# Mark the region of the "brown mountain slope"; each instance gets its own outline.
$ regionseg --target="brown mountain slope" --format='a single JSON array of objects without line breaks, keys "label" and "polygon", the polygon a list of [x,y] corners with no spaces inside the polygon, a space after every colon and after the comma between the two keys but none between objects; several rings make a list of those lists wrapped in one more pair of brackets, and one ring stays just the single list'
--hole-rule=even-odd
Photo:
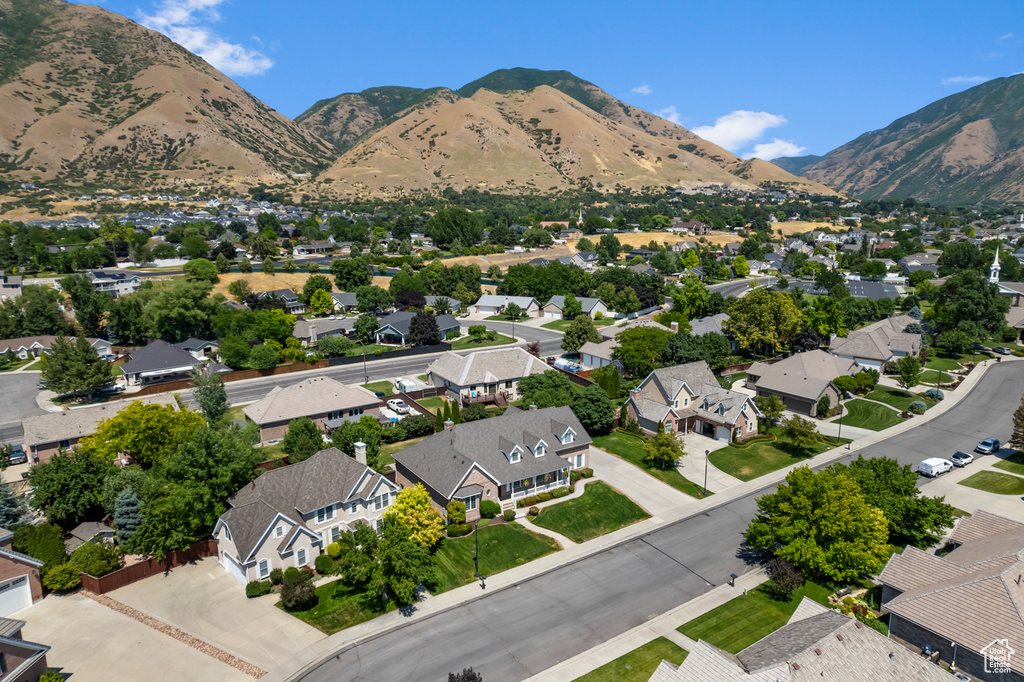
[{"label": "brown mountain slope", "polygon": [[153,188],[172,181],[275,182],[325,166],[334,155],[331,145],[266,106],[204,61],[158,33],[101,8],[49,0],[0,0],[0,112],[0,168],[21,179],[35,176]]},{"label": "brown mountain slope", "polygon": [[[494,92],[480,87],[466,98],[444,89],[358,142],[315,181],[318,190],[340,195],[393,194],[404,190],[478,187],[508,192],[560,190],[575,186],[642,188],[712,183],[751,188],[764,178],[792,182],[817,191],[830,191],[760,161],[745,162],[679,126],[622,103],[604,108],[614,116],[606,116],[552,86],[542,85],[529,91]],[[733,168],[749,176],[743,179]]]}]

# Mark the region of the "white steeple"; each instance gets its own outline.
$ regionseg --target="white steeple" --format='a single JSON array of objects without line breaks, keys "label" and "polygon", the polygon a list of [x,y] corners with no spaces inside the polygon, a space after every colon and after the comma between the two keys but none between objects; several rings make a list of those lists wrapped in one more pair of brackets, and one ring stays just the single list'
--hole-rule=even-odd
[{"label": "white steeple", "polygon": [[997,244],[997,249],[995,255],[993,263],[990,269],[990,273],[989,282],[998,284],[999,280],[1000,269],[999,260],[999,247]]}]

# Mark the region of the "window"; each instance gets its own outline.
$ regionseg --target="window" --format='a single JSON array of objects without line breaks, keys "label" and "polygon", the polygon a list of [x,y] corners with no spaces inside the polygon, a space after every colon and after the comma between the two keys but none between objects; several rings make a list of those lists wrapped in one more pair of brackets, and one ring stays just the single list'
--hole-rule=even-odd
[{"label": "window", "polygon": [[342,411],[332,411],[327,413],[327,419],[331,420],[332,419],[340,419],[342,416]]},{"label": "window", "polygon": [[385,493],[381,495],[374,498],[373,501],[374,511],[379,511],[386,508],[389,504],[389,493]]},{"label": "window", "polygon": [[357,502],[351,502],[348,506],[348,510],[350,514],[358,513],[357,512],[359,507],[359,503]]},{"label": "window", "polygon": [[546,448],[543,444],[539,444],[536,448],[534,453],[536,457],[540,457],[545,455]]},{"label": "window", "polygon": [[284,527],[281,525],[279,525],[275,527],[274,533],[274,537],[276,538],[280,538],[283,536],[284,532]]},{"label": "window", "polygon": [[569,444],[574,442],[574,433],[569,429],[564,435],[561,442],[564,444]]},{"label": "window", "polygon": [[297,550],[296,559],[296,565],[299,567],[305,566],[307,563],[307,552],[305,548],[301,548]]},{"label": "window", "polygon": [[509,458],[511,463],[515,463],[519,462],[521,458],[520,452],[517,448],[510,453]]},{"label": "window", "polygon": [[328,505],[317,510],[316,515],[316,521],[318,524],[323,523],[334,518],[335,516],[335,509],[334,505]]},{"label": "window", "polygon": [[583,468],[583,461],[584,457],[582,453],[573,456],[573,468]]},{"label": "window", "polygon": [[383,518],[381,517],[382,518],[377,518],[375,522],[375,529],[378,533],[381,531],[383,524]]},{"label": "window", "polygon": [[688,405],[689,400],[688,397],[684,397],[683,407],[687,407]]},{"label": "window", "polygon": [[268,577],[270,572],[269,561],[268,559],[261,559],[258,564],[259,578],[264,578]]},{"label": "window", "polygon": [[336,526],[331,529],[330,534],[331,542],[338,542],[340,538],[341,532],[341,526]]},{"label": "window", "polygon": [[58,446],[61,449],[70,449],[71,445],[71,440],[67,439],[59,441]]},{"label": "window", "polygon": [[467,512],[477,509],[479,497],[475,495],[464,499],[465,504],[465,508]]},{"label": "window", "polygon": [[678,400],[674,400],[673,407],[675,408],[679,408],[679,402]]},{"label": "window", "polygon": [[351,416],[363,415],[364,410],[360,408],[361,409],[353,409],[348,411],[348,415]]}]

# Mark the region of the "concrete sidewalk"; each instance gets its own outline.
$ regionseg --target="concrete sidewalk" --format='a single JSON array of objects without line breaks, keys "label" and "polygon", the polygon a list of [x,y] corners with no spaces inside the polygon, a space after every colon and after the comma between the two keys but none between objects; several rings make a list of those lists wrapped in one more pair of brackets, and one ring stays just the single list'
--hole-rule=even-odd
[{"label": "concrete sidewalk", "polygon": [[[956,392],[924,415],[880,432],[873,432],[851,444],[851,449],[841,446],[804,461],[732,487],[711,497],[678,507],[657,518],[652,518],[578,545],[569,546],[563,550],[529,563],[489,577],[486,590],[490,592],[515,588],[517,584],[559,568],[607,548],[621,544],[654,531],[669,523],[696,516],[784,480],[788,473],[799,466],[822,467],[832,463],[859,449],[882,442],[900,433],[942,416],[964,399],[984,375],[987,368],[983,366],[971,373]],[[472,602],[483,596],[479,585],[473,584],[455,589],[432,598],[405,612],[395,611],[327,637],[308,647],[272,671],[263,679],[269,682],[290,679],[301,671],[323,659],[377,635]]]}]

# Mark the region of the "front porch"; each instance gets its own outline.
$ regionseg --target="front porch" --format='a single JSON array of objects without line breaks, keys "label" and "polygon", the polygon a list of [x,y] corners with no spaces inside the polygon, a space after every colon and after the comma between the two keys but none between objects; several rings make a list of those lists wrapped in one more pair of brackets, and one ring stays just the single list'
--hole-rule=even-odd
[{"label": "front porch", "polygon": [[569,467],[557,471],[532,477],[501,486],[499,490],[499,497],[502,510],[515,509],[518,500],[570,485]]}]

